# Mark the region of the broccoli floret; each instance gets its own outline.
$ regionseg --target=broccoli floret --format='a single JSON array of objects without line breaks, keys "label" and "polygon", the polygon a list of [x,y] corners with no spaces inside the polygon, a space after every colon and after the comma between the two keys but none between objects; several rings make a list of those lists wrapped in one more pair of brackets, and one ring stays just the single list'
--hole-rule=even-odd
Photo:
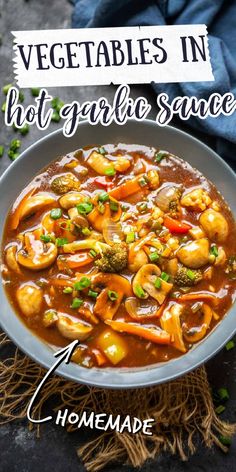
[{"label": "broccoli floret", "polygon": [[128,261],[128,254],[127,247],[125,243],[117,243],[112,246],[104,250],[101,258],[96,261],[95,260],[95,265],[103,272],[120,272],[124,269],[126,268]]},{"label": "broccoli floret", "polygon": [[174,283],[179,286],[186,287],[190,287],[195,285],[201,281],[203,277],[202,278],[202,274],[201,270],[197,270],[189,269],[185,267],[180,267],[177,272],[176,276],[174,278]]},{"label": "broccoli floret", "polygon": [[69,174],[64,174],[57,177],[52,181],[51,186],[52,191],[57,194],[64,194],[70,191],[74,190],[78,190],[80,186],[80,182],[78,180],[72,173],[67,173]]}]

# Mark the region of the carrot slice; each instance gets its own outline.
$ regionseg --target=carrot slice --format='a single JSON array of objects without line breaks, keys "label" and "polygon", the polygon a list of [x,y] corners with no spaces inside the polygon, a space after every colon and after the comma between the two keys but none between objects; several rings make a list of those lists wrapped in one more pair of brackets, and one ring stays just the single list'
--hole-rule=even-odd
[{"label": "carrot slice", "polygon": [[25,203],[29,197],[33,195],[33,194],[36,190],[36,187],[32,188],[23,196],[23,197],[19,202],[20,196],[16,201],[16,208],[14,205],[13,210],[13,212],[11,218],[11,229],[14,230],[18,227],[22,211],[23,208]]},{"label": "carrot slice", "polygon": [[219,302],[219,301],[215,294],[214,296],[212,293],[206,292],[194,292],[190,293],[187,293],[180,296],[177,300],[180,301],[189,301],[202,300],[206,300],[213,303],[214,306],[217,306]]},{"label": "carrot slice", "polygon": [[169,333],[156,327],[147,327],[132,323],[128,323],[123,321],[118,321],[106,320],[105,323],[110,326],[114,330],[119,332],[123,332],[141,337],[155,343],[160,344],[171,344],[171,337]]},{"label": "carrot slice", "polygon": [[91,263],[93,259],[90,257],[88,252],[79,252],[79,253],[68,255],[70,256],[64,256],[64,254],[62,258],[59,257],[57,260],[58,269],[61,270],[68,268],[72,269],[76,269],[80,267],[82,267]]},{"label": "carrot slice", "polygon": [[102,232],[104,224],[105,221],[111,217],[111,213],[109,204],[108,202],[104,204],[105,208],[104,214],[103,212],[102,215],[99,211],[97,205],[87,216],[87,218],[91,226],[96,230],[100,232]]},{"label": "carrot slice", "polygon": [[139,181],[142,176],[143,175],[139,175],[139,176],[133,179],[129,180],[125,182],[119,186],[109,191],[109,195],[117,200],[122,200],[131,195],[141,191],[142,189],[141,184],[140,186]]}]

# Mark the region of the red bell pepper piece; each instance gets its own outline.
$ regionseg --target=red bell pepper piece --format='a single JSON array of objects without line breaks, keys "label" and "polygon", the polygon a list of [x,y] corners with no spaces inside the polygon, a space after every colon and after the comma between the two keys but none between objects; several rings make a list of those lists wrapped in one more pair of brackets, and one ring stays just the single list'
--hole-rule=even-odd
[{"label": "red bell pepper piece", "polygon": [[114,186],[113,182],[112,182],[106,179],[108,178],[101,176],[103,177],[98,177],[94,178],[93,182],[98,186],[101,188],[104,188],[106,191],[110,189]]},{"label": "red bell pepper piece", "polygon": [[167,215],[164,219],[164,226],[172,233],[182,234],[186,234],[191,228],[191,225],[182,222],[174,219],[168,216]]}]

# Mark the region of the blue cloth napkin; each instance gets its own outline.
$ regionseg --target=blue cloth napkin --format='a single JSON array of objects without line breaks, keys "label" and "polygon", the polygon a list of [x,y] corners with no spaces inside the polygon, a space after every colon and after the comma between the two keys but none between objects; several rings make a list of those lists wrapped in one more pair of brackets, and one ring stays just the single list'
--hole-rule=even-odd
[{"label": "blue cloth napkin", "polygon": [[[209,82],[161,84],[153,84],[154,90],[158,93],[165,92],[169,94],[171,100],[175,97],[181,95],[194,96],[207,99],[212,93],[217,92],[223,94],[230,91],[236,96],[236,1],[224,0],[115,0],[73,0],[74,8],[72,19],[72,26],[80,28],[85,27],[110,27],[123,26],[177,24],[207,24],[209,36],[209,48],[215,81]],[[230,116],[221,115],[216,118],[209,118],[202,120],[194,116],[188,120],[188,125],[200,132],[214,137],[216,150],[223,158],[236,160],[236,113]]]}]

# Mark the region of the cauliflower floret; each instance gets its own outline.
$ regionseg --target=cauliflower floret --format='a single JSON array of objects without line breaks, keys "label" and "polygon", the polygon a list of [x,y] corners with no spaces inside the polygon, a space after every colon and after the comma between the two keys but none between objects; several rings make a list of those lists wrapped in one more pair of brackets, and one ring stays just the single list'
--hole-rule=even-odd
[{"label": "cauliflower floret", "polygon": [[152,211],[152,219],[153,219],[160,222],[162,224],[164,220],[163,219],[164,213],[158,206],[154,206],[153,210]]},{"label": "cauliflower floret", "polygon": [[103,272],[120,272],[127,267],[128,259],[128,254],[127,247],[125,243],[117,243],[112,246],[108,248],[103,250],[102,257],[95,262],[95,265]]},{"label": "cauliflower floret", "polygon": [[190,207],[194,210],[199,211],[203,211],[210,205],[212,201],[210,197],[206,191],[201,188],[197,188],[192,191],[187,193],[181,199],[181,205],[185,207]]},{"label": "cauliflower floret", "polygon": [[67,173],[67,174],[60,175],[53,180],[51,184],[51,188],[54,193],[62,195],[73,190],[78,190],[80,186],[80,183],[78,179],[71,173]]}]

